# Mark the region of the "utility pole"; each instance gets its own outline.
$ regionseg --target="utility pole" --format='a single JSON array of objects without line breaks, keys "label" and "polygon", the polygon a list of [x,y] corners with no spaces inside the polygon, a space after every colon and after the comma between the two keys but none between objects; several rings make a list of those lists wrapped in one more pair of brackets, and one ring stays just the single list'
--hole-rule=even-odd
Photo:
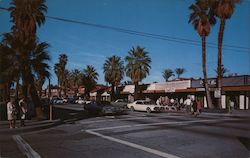
[{"label": "utility pole", "polygon": [[53,114],[52,116],[53,109],[53,105],[51,103],[51,90],[50,77],[49,79],[49,91],[48,98],[49,96],[49,101],[50,111],[49,109],[50,113],[50,118],[49,116],[51,122],[53,119]]}]

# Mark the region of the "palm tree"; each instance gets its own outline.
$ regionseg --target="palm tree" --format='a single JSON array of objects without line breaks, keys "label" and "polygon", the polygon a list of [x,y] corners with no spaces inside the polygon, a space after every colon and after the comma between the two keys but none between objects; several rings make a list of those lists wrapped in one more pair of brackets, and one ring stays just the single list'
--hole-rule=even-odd
[{"label": "palm tree", "polygon": [[85,91],[88,99],[89,95],[89,93],[95,88],[97,81],[95,80],[98,80],[98,76],[99,76],[94,67],[90,65],[87,65],[85,69],[83,71],[83,84],[85,88]]},{"label": "palm tree", "polygon": [[211,26],[215,24],[217,22],[216,21],[213,15],[213,10],[209,8],[210,4],[209,1],[205,0],[196,0],[196,3],[191,5],[189,8],[191,11],[191,13],[189,19],[189,23],[191,22],[197,32],[200,36],[202,40],[202,65],[204,80],[204,86],[206,91],[207,103],[209,108],[211,108],[213,107],[208,84],[207,80],[206,61],[206,37],[209,35]]},{"label": "palm tree", "polygon": [[[61,97],[61,88],[65,85],[66,79],[66,66],[68,59],[67,60],[67,55],[65,54],[60,54],[59,57],[59,63],[56,63],[54,66],[54,71],[57,77],[58,81],[58,88],[59,86],[58,94],[59,92],[58,96]],[[65,91],[65,88],[64,89]]]},{"label": "palm tree", "polygon": [[18,99],[18,88],[20,77],[21,72],[20,72],[22,67],[19,59],[21,58],[21,54],[17,52],[18,49],[20,44],[22,44],[22,40],[21,42],[13,33],[5,33],[4,35],[3,33],[2,49],[3,53],[1,56],[2,59],[3,57],[3,63],[4,63],[1,67],[3,68],[2,73],[5,77],[8,77],[10,83],[11,82],[15,82],[16,87],[15,94],[16,99]]},{"label": "palm tree", "polygon": [[[217,85],[219,90],[221,91],[222,83],[223,70],[222,67],[222,47],[224,32],[226,21],[228,19],[230,19],[235,9],[236,5],[236,4],[240,2],[240,0],[219,0],[221,1],[217,1],[216,8],[216,15],[220,20],[220,24],[218,36],[218,57],[217,74],[218,74],[217,79]],[[218,98],[218,107],[221,107],[221,98]]]},{"label": "palm tree", "polygon": [[174,76],[174,72],[170,69],[166,69],[162,72],[163,78],[165,79],[166,83],[170,77]]},{"label": "palm tree", "polygon": [[[18,60],[22,61],[23,67],[21,67],[21,79],[22,77],[24,96],[25,94],[27,98],[27,91],[29,90],[31,96],[37,111],[37,116],[39,119],[41,112],[40,106],[41,104],[34,84],[36,70],[33,69],[39,66],[46,68],[49,68],[47,64],[42,62],[50,59],[46,51],[48,45],[45,43],[38,43],[36,35],[37,26],[40,27],[45,21],[45,14],[47,11],[47,7],[45,4],[45,0],[21,0],[23,1],[16,0],[12,0],[11,6],[8,10],[10,11],[11,21],[13,22],[12,31],[14,35],[21,43],[15,50],[16,54],[20,55],[22,57]],[[41,58],[41,63],[35,63],[35,60],[40,60],[37,58]],[[41,55],[37,54],[41,50]],[[40,56],[44,54],[44,58]],[[28,65],[33,64],[35,65]]]},{"label": "palm tree", "polygon": [[13,64],[14,59],[13,56],[15,52],[11,49],[2,43],[0,43],[0,57],[1,55],[0,62],[0,83],[3,87],[3,90],[1,94],[0,92],[1,97],[5,103],[6,102],[10,99],[10,88],[16,75],[16,73],[18,69],[19,68],[14,65],[16,64]]},{"label": "palm tree", "polygon": [[47,78],[48,80],[50,76],[49,72],[45,73],[47,74],[41,74],[37,75],[35,82],[36,89],[38,92],[40,98],[41,96],[42,88]]},{"label": "palm tree", "polygon": [[149,75],[149,71],[151,67],[150,65],[151,61],[150,57],[148,56],[148,52],[145,51],[145,48],[141,48],[140,46],[135,47],[137,48],[132,47],[132,49],[127,53],[129,54],[125,57],[125,61],[127,62],[126,68],[125,66],[126,75],[131,78],[132,82],[135,84],[135,88],[134,97],[136,100],[138,97],[138,86],[140,81],[142,81],[142,79],[146,78],[147,75]]},{"label": "palm tree", "polygon": [[47,7],[45,4],[45,0],[12,0],[11,5],[12,6],[8,9],[11,13],[11,16],[13,24],[12,31],[23,41],[30,40],[31,38],[34,42],[36,40],[36,36],[37,24],[39,28],[45,21],[45,14],[47,11]]},{"label": "palm tree", "polygon": [[[221,69],[222,77],[224,77],[226,73],[230,72],[228,71],[230,70],[226,68],[222,65]],[[218,69],[215,70],[215,71],[218,76]]]},{"label": "palm tree", "polygon": [[187,71],[183,68],[177,68],[176,67],[175,72],[177,75],[178,80],[182,74],[186,72]]},{"label": "palm tree", "polygon": [[73,69],[70,73],[70,79],[71,85],[78,88],[80,86],[81,82],[81,72],[77,69]]},{"label": "palm tree", "polygon": [[[29,91],[33,101],[38,108],[40,105],[40,100],[38,96],[37,92],[35,88],[35,78],[40,75],[47,74],[49,74],[49,67],[47,63],[50,59],[49,55],[48,54],[47,49],[49,46],[48,44],[44,42],[40,43],[39,44],[37,40],[35,43],[31,42],[26,45],[22,45],[20,48],[20,44],[23,42],[12,33],[6,33],[8,34],[4,34],[3,42],[8,49],[11,50],[11,54],[9,54],[10,61],[12,62],[10,67],[7,70],[11,72],[12,76],[12,80],[16,80],[16,86],[20,85],[19,84],[19,80],[22,79],[23,89],[23,95],[27,98],[28,94],[28,90]],[[16,87],[16,88],[18,92],[18,88]]]},{"label": "palm tree", "polygon": [[[23,81],[28,81],[30,84],[30,94],[33,99],[35,105],[36,103],[38,107],[41,105],[40,100],[40,99],[37,94],[37,91],[35,87],[35,78],[43,77],[45,78],[50,76],[49,70],[50,68],[48,64],[48,61],[50,61],[50,58],[47,50],[49,46],[47,43],[43,42],[41,43],[37,43],[35,47],[35,48],[31,49],[33,50],[30,54],[30,58],[26,61],[29,61],[25,64],[27,68],[26,74],[24,76],[28,77],[26,78],[24,78]],[[42,86],[44,82],[40,84]]]},{"label": "palm tree", "polygon": [[83,75],[80,70],[76,69],[74,69],[70,71],[69,76],[69,85],[70,87],[74,87],[75,89],[75,94],[79,93],[78,92],[79,87],[82,83],[83,77]]},{"label": "palm tree", "polygon": [[111,100],[115,99],[114,98],[114,90],[115,86],[117,86],[123,78],[124,76],[124,67],[123,62],[120,57],[114,55],[110,57],[108,57],[105,61],[105,62],[103,66],[103,70],[106,83],[107,81],[110,85],[111,84],[112,89],[111,94]]}]

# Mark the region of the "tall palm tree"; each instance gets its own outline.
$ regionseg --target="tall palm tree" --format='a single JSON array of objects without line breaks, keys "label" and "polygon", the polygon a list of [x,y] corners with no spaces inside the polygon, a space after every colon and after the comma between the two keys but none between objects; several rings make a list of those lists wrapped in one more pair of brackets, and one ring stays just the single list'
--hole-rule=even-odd
[{"label": "tall palm tree", "polygon": [[73,69],[70,73],[70,75],[71,85],[75,87],[79,87],[81,82],[81,74],[80,70],[76,69]]},{"label": "tall palm tree", "polygon": [[148,56],[148,52],[145,51],[145,48],[141,48],[140,46],[135,47],[137,48],[132,47],[132,48],[128,53],[128,54],[125,58],[125,60],[127,64],[125,68],[126,74],[127,76],[131,78],[132,81],[135,85],[134,99],[138,99],[138,86],[140,81],[145,78],[149,75],[149,71],[151,67],[150,65],[151,61],[150,57]]},{"label": "tall palm tree", "polygon": [[[18,46],[15,50],[17,54],[21,55],[22,59],[21,62],[25,64],[21,68],[21,72],[22,76],[21,76],[23,83],[23,91],[27,98],[27,91],[29,90],[31,96],[37,111],[37,118],[41,117],[41,109],[40,107],[41,103],[34,85],[34,78],[36,74],[34,74],[36,70],[32,69],[38,65],[46,67],[42,64],[37,63],[37,64],[33,63],[32,57],[34,58],[41,56],[35,52],[39,52],[38,48],[44,47],[40,51],[44,52],[43,54],[47,54],[46,49],[47,44],[43,43],[38,43],[36,35],[37,26],[40,27],[45,21],[45,14],[47,11],[47,7],[45,4],[45,0],[12,0],[11,5],[9,9],[12,23],[13,21],[12,31],[15,37],[22,41],[22,44]],[[49,58],[47,55],[43,60],[47,61]],[[27,65],[29,64],[36,64],[34,65]]]},{"label": "tall palm tree", "polygon": [[[238,3],[242,0],[218,0],[216,6],[216,15],[220,20],[220,24],[218,36],[218,56],[217,73],[217,86],[221,92],[222,82],[223,71],[222,66],[222,47],[224,32],[226,21],[226,20],[230,19],[235,9],[237,3]],[[221,98],[218,98],[218,107],[221,107]]]},{"label": "tall palm tree", "polygon": [[112,89],[111,94],[111,100],[115,99],[114,98],[114,90],[115,86],[117,86],[123,78],[124,76],[124,66],[123,62],[120,57],[114,55],[110,57],[108,57],[105,61],[105,62],[103,66],[103,69],[105,81],[111,84]]},{"label": "tall palm tree", "polygon": [[5,103],[6,102],[10,99],[10,88],[13,82],[16,75],[18,69],[13,62],[15,52],[11,49],[2,43],[0,43],[0,79],[0,83],[3,87],[2,86],[3,90],[1,94],[0,92],[1,97]]},{"label": "tall palm tree", "polygon": [[[29,44],[20,46],[22,43],[19,38],[16,37],[15,34],[11,33],[6,33],[8,34],[4,34],[3,42],[7,48],[11,50],[11,54],[9,54],[9,58],[11,59],[11,66],[6,70],[10,71],[12,75],[13,73],[12,79],[15,79],[17,87],[19,84],[19,79],[23,80],[22,81],[23,86],[23,95],[27,98],[28,94],[29,91],[32,98],[32,99],[36,106],[40,106],[40,99],[36,96],[38,96],[37,92],[35,89],[35,77],[41,75],[45,74],[49,74],[49,67],[47,62],[50,60],[47,50],[49,46],[48,44],[44,42],[40,43],[39,44],[37,40],[35,43],[31,42]],[[18,87],[17,90],[18,92]]]},{"label": "tall palm tree", "polygon": [[202,65],[204,80],[204,85],[206,93],[208,107],[211,108],[213,107],[211,97],[207,80],[206,61],[206,37],[209,35],[211,26],[213,26],[216,22],[216,21],[213,15],[213,10],[209,8],[210,4],[211,3],[207,0],[196,0],[196,3],[191,5],[189,8],[191,11],[191,13],[189,19],[189,23],[191,22],[197,32],[200,36],[202,41]]},{"label": "tall palm tree", "polygon": [[85,91],[88,98],[89,96],[90,91],[94,89],[96,85],[98,78],[99,75],[98,74],[96,71],[96,69],[91,65],[87,65],[85,69],[83,71],[83,84],[85,88]]},{"label": "tall palm tree", "polygon": [[174,72],[170,69],[165,69],[162,73],[163,77],[167,83],[167,81],[168,81],[170,77],[174,76]]},{"label": "tall palm tree", "polygon": [[12,0],[9,10],[11,12],[11,16],[13,24],[12,31],[23,41],[30,40],[31,38],[34,42],[36,40],[36,36],[37,24],[39,28],[45,21],[45,14],[47,11],[47,7],[45,3],[45,0]]},{"label": "tall palm tree", "polygon": [[[6,58],[2,61],[4,61],[3,68],[4,68],[1,72],[7,76],[4,77],[7,77],[8,75],[9,81],[17,83],[16,84],[15,96],[18,100],[18,88],[20,77],[22,65],[20,60],[19,59],[21,58],[21,54],[17,52],[18,48],[20,51],[19,45],[23,44],[22,43],[13,33],[5,33],[4,35],[3,33],[2,49],[4,54],[2,54],[1,58]],[[5,51],[7,52],[4,52]]]},{"label": "tall palm tree", "polygon": [[[27,69],[25,70],[24,70],[26,74],[22,75],[25,76],[22,81],[28,81],[30,86],[30,94],[33,99],[34,104],[38,105],[36,106],[41,106],[40,99],[37,93],[37,91],[35,87],[35,78],[37,78],[40,76],[49,77],[50,75],[49,70],[50,68],[48,64],[48,61],[50,61],[50,57],[48,52],[47,50],[49,46],[47,43],[43,42],[41,43],[37,43],[33,49],[31,50],[34,50],[30,53],[30,57],[27,61],[27,65],[25,64]],[[42,85],[44,83],[41,83],[41,87]],[[25,78],[26,77],[28,78]]]},{"label": "tall palm tree", "polygon": [[[61,97],[61,90],[63,86],[66,87],[64,86],[67,79],[66,76],[66,66],[68,59],[67,60],[67,55],[65,54],[60,54],[59,57],[59,63],[56,63],[54,66],[54,71],[57,77],[58,81],[58,85],[59,89],[58,92],[58,96]],[[65,88],[64,89],[65,91]]]},{"label": "tall palm tree", "polygon": [[186,72],[187,71],[183,68],[177,68],[176,67],[175,72],[177,75],[178,80],[182,74]]}]

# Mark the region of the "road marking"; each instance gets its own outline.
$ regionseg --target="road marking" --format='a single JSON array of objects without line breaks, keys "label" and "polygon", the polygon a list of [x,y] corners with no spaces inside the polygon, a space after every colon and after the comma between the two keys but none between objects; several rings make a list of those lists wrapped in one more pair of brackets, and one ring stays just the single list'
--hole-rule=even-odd
[{"label": "road marking", "polygon": [[13,137],[13,138],[16,142],[17,143],[19,148],[23,154],[24,154],[29,158],[41,158],[41,157],[37,152],[33,150],[29,144],[23,139],[22,138],[20,135],[15,135],[11,137]]},{"label": "road marking", "polygon": [[[239,119],[218,119],[214,120],[200,120],[184,121],[180,121],[170,122],[166,122],[150,123],[130,125],[116,126],[115,126],[100,128],[93,129],[89,129],[87,130],[96,131],[108,130],[115,129],[124,128],[141,127],[151,126],[164,125],[185,125],[193,123],[201,123],[206,122],[210,123],[222,121],[231,120],[241,120]],[[81,131],[85,131],[83,128]]]},{"label": "road marking", "polygon": [[147,152],[153,154],[166,158],[178,158],[180,157],[167,153],[157,150],[143,146],[133,143],[119,139],[108,136],[106,136],[102,134],[89,130],[86,130],[87,133],[100,137],[104,139],[106,139],[110,141],[116,142],[130,147],[142,150]]},{"label": "road marking", "polygon": [[132,117],[126,118],[116,119],[114,118],[110,119],[110,118],[107,120],[98,120],[88,121],[78,122],[81,124],[88,124],[95,123],[106,122],[119,121],[134,120],[147,119],[151,119],[166,118],[176,118],[176,116],[167,116],[151,117],[144,116],[140,117]]}]

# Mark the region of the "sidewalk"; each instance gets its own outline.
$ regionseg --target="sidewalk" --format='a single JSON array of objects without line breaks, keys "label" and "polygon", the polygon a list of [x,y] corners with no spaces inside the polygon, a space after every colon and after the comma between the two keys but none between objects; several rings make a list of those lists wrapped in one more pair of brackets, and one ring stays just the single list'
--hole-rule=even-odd
[{"label": "sidewalk", "polygon": [[8,134],[17,134],[29,132],[39,130],[45,129],[61,124],[61,121],[59,120],[51,120],[53,121],[47,120],[38,121],[36,120],[25,120],[25,127],[20,127],[20,120],[17,120],[16,125],[17,128],[10,129],[9,126],[9,122],[7,121],[0,121],[0,133],[1,135]]},{"label": "sidewalk", "polygon": [[250,118],[250,110],[235,110],[231,113],[229,113],[224,110],[213,110],[209,109],[211,110],[202,110],[202,114],[214,116],[222,116],[233,117],[237,117]]}]

